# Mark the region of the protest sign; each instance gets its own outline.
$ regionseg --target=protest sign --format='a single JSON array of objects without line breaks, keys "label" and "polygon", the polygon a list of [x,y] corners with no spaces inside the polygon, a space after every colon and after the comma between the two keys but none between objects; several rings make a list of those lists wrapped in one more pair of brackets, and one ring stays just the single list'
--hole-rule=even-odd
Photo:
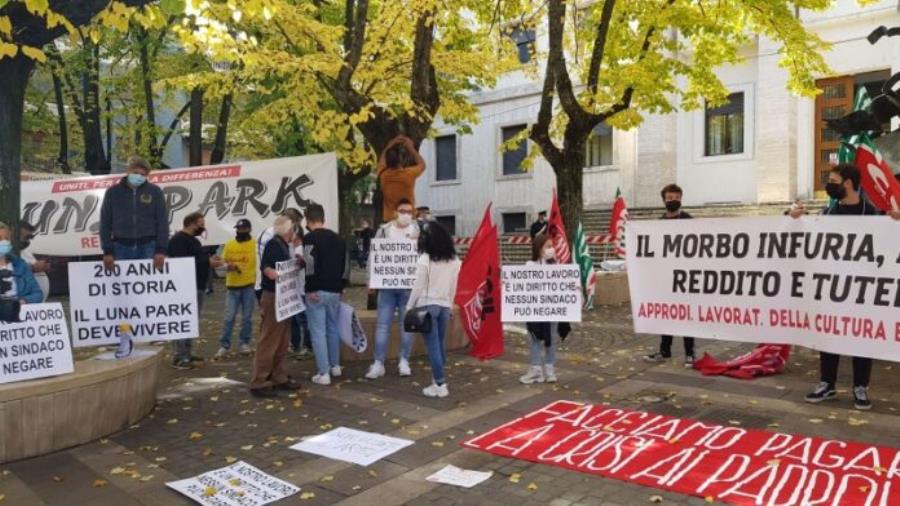
[{"label": "protest sign", "polygon": [[415,282],[418,254],[416,241],[404,239],[372,239],[370,248],[369,271],[369,289],[412,289]]},{"label": "protest sign", "polygon": [[353,463],[363,466],[367,466],[404,448],[415,443],[412,441],[343,427],[339,427],[326,433],[311,437],[292,446],[291,449],[314,454],[334,459]]},{"label": "protest sign", "polygon": [[218,469],[187,479],[166,483],[167,486],[203,505],[210,506],[260,506],[281,500],[299,492],[300,488],[263,472],[257,468],[242,461],[239,461],[229,466]]},{"label": "protest sign", "polygon": [[[152,172],[148,180],[160,186],[166,199],[170,229],[179,229],[186,214],[199,211],[207,218],[207,232],[200,238],[204,245],[222,245],[234,236],[234,226],[239,219],[249,219],[254,230],[263,230],[270,225],[274,216],[291,207],[304,209],[311,203],[322,204],[326,212],[326,220],[333,228],[338,229],[337,163],[333,152],[306,156]],[[36,225],[37,231],[29,250],[37,254],[64,256],[78,256],[100,254],[99,228],[100,210],[106,189],[118,183],[124,175],[114,175],[33,181],[23,181],[21,185],[23,220]]]},{"label": "protest sign", "polygon": [[758,343],[767,342],[799,345],[835,353],[900,361],[900,232],[900,224],[884,216],[822,216],[793,219],[787,217],[645,221],[630,222],[628,232],[628,273],[635,332],[702,337]]},{"label": "protest sign", "polygon": [[277,262],[276,269],[278,276],[275,284],[276,292],[275,302],[276,310],[276,318],[279,323],[305,310],[305,307],[302,296],[304,292],[305,282],[304,269],[301,268],[296,260],[292,259],[287,261]]},{"label": "protest sign", "polygon": [[536,265],[503,266],[501,273],[502,304],[501,308],[502,322],[581,322],[582,295],[579,265],[573,264]]},{"label": "protest sign", "polygon": [[557,466],[637,484],[697,496],[708,501],[745,505],[780,505],[813,504],[845,505],[900,504],[900,488],[892,485],[900,469],[900,451],[888,447],[708,423],[639,411],[560,400],[462,443],[464,447],[482,450],[497,455]]},{"label": "protest sign", "polygon": [[488,479],[493,475],[492,471],[482,472],[462,469],[452,465],[448,465],[425,479],[431,482],[445,484],[467,488],[471,488],[479,484]]},{"label": "protest sign", "polygon": [[119,340],[119,324],[131,325],[134,342],[164,341],[197,337],[199,333],[195,263],[193,258],[168,258],[161,269],[154,268],[151,260],[117,261],[112,271],[107,271],[102,262],[81,262],[68,264],[71,318],[75,347],[117,344]]},{"label": "protest sign", "polygon": [[27,304],[21,307],[19,323],[0,323],[0,384],[66,374],[74,371],[68,328],[62,304],[57,303]]}]

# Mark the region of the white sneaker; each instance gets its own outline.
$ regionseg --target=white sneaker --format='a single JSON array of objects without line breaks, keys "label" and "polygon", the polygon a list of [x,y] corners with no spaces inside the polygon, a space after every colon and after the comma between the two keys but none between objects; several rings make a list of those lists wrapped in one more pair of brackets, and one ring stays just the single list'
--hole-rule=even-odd
[{"label": "white sneaker", "polygon": [[400,377],[407,377],[412,375],[409,363],[407,359],[403,358],[399,359],[398,370]]},{"label": "white sneaker", "polygon": [[214,355],[213,359],[221,359],[226,357],[229,351],[227,348],[221,347],[220,347]]},{"label": "white sneaker", "polygon": [[553,383],[557,382],[557,377],[555,374],[555,370],[554,365],[544,365],[544,371],[545,381],[548,383]]},{"label": "white sneaker", "polygon": [[524,384],[543,383],[545,380],[544,374],[541,366],[531,366],[526,374],[520,377],[519,381]]},{"label": "white sneaker", "polygon": [[423,393],[426,397],[435,398],[443,398],[449,396],[449,391],[446,383],[439,385],[432,383],[431,385],[423,389]]},{"label": "white sneaker", "polygon": [[317,374],[312,377],[312,382],[316,384],[326,386],[331,384],[331,380],[329,374]]},{"label": "white sneaker", "polygon": [[240,343],[238,352],[245,355],[253,353],[252,352],[252,350],[249,344],[241,344]]},{"label": "white sneaker", "polygon": [[330,368],[330,375],[333,377],[338,377],[342,376],[342,370],[340,366],[335,366]]},{"label": "white sneaker", "polygon": [[386,372],[384,366],[382,362],[375,360],[364,377],[367,379],[373,380],[384,376]]}]

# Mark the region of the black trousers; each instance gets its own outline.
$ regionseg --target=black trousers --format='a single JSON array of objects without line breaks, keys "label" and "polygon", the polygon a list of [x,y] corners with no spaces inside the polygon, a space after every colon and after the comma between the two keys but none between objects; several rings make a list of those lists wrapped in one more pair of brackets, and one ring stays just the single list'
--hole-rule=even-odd
[{"label": "black trousers", "polygon": [[[670,335],[661,335],[660,352],[661,355],[667,358],[672,356],[672,352],[671,350],[674,337]],[[684,343],[685,355],[694,355],[694,338],[690,337],[684,337],[683,339]]]},{"label": "black trousers", "polygon": [[[835,385],[837,379],[840,355],[824,352],[820,352],[820,373],[821,381],[826,382],[831,386]],[[857,357],[852,357],[853,371],[853,386],[869,386],[873,362],[871,358]]]}]

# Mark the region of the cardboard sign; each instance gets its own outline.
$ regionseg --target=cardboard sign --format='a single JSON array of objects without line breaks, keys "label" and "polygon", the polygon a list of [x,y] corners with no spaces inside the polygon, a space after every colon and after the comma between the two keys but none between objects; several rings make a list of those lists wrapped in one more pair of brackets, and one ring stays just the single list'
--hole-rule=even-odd
[{"label": "cardboard sign", "polygon": [[211,471],[192,478],[166,483],[166,485],[200,504],[208,506],[260,506],[281,500],[299,492],[300,488],[263,472],[257,468],[242,461],[239,461],[229,466]]},{"label": "cardboard sign", "polygon": [[276,263],[276,269],[278,276],[275,285],[276,291],[275,303],[276,309],[276,320],[280,322],[300,313],[305,310],[305,305],[303,299],[303,295],[305,287],[305,280],[304,269],[301,268],[296,260],[293,259]]},{"label": "cardboard sign", "polygon": [[579,266],[575,264],[536,265],[503,266],[501,274],[501,290],[502,296],[501,313],[503,322],[580,322],[582,318],[582,295]]},{"label": "cardboard sign", "polygon": [[132,327],[134,342],[164,341],[197,337],[199,333],[195,262],[193,258],[169,258],[161,269],[154,268],[151,260],[117,261],[112,271],[107,271],[102,262],[89,262],[69,263],[70,310],[75,347],[117,344],[119,340],[119,324],[128,324]]},{"label": "cardboard sign", "polygon": [[415,281],[417,267],[416,265],[419,255],[416,241],[403,239],[372,239],[370,248],[369,271],[369,289],[412,289]]},{"label": "cardboard sign", "polygon": [[314,454],[334,459],[353,463],[363,466],[367,466],[404,448],[415,443],[412,441],[343,427],[339,427],[331,431],[312,437],[292,446],[291,449]]},{"label": "cardboard sign", "polygon": [[0,384],[66,374],[74,371],[68,328],[62,304],[57,303],[27,304],[21,307],[20,316],[21,321],[17,323],[8,323],[0,322]]}]

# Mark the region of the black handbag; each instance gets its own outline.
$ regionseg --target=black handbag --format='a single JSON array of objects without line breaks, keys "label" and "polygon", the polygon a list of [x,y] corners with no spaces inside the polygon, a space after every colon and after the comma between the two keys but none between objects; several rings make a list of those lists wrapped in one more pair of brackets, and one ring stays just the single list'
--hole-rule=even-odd
[{"label": "black handbag", "polygon": [[19,300],[11,299],[2,299],[0,302],[0,322],[9,323],[15,323],[20,322],[20,313],[21,305]]},{"label": "black handbag", "polygon": [[[427,334],[431,332],[432,324],[432,318],[426,307],[420,306],[406,311],[404,318],[403,327],[405,332]],[[430,283],[430,269],[429,272],[429,278],[426,287],[425,295],[427,296]]]}]

